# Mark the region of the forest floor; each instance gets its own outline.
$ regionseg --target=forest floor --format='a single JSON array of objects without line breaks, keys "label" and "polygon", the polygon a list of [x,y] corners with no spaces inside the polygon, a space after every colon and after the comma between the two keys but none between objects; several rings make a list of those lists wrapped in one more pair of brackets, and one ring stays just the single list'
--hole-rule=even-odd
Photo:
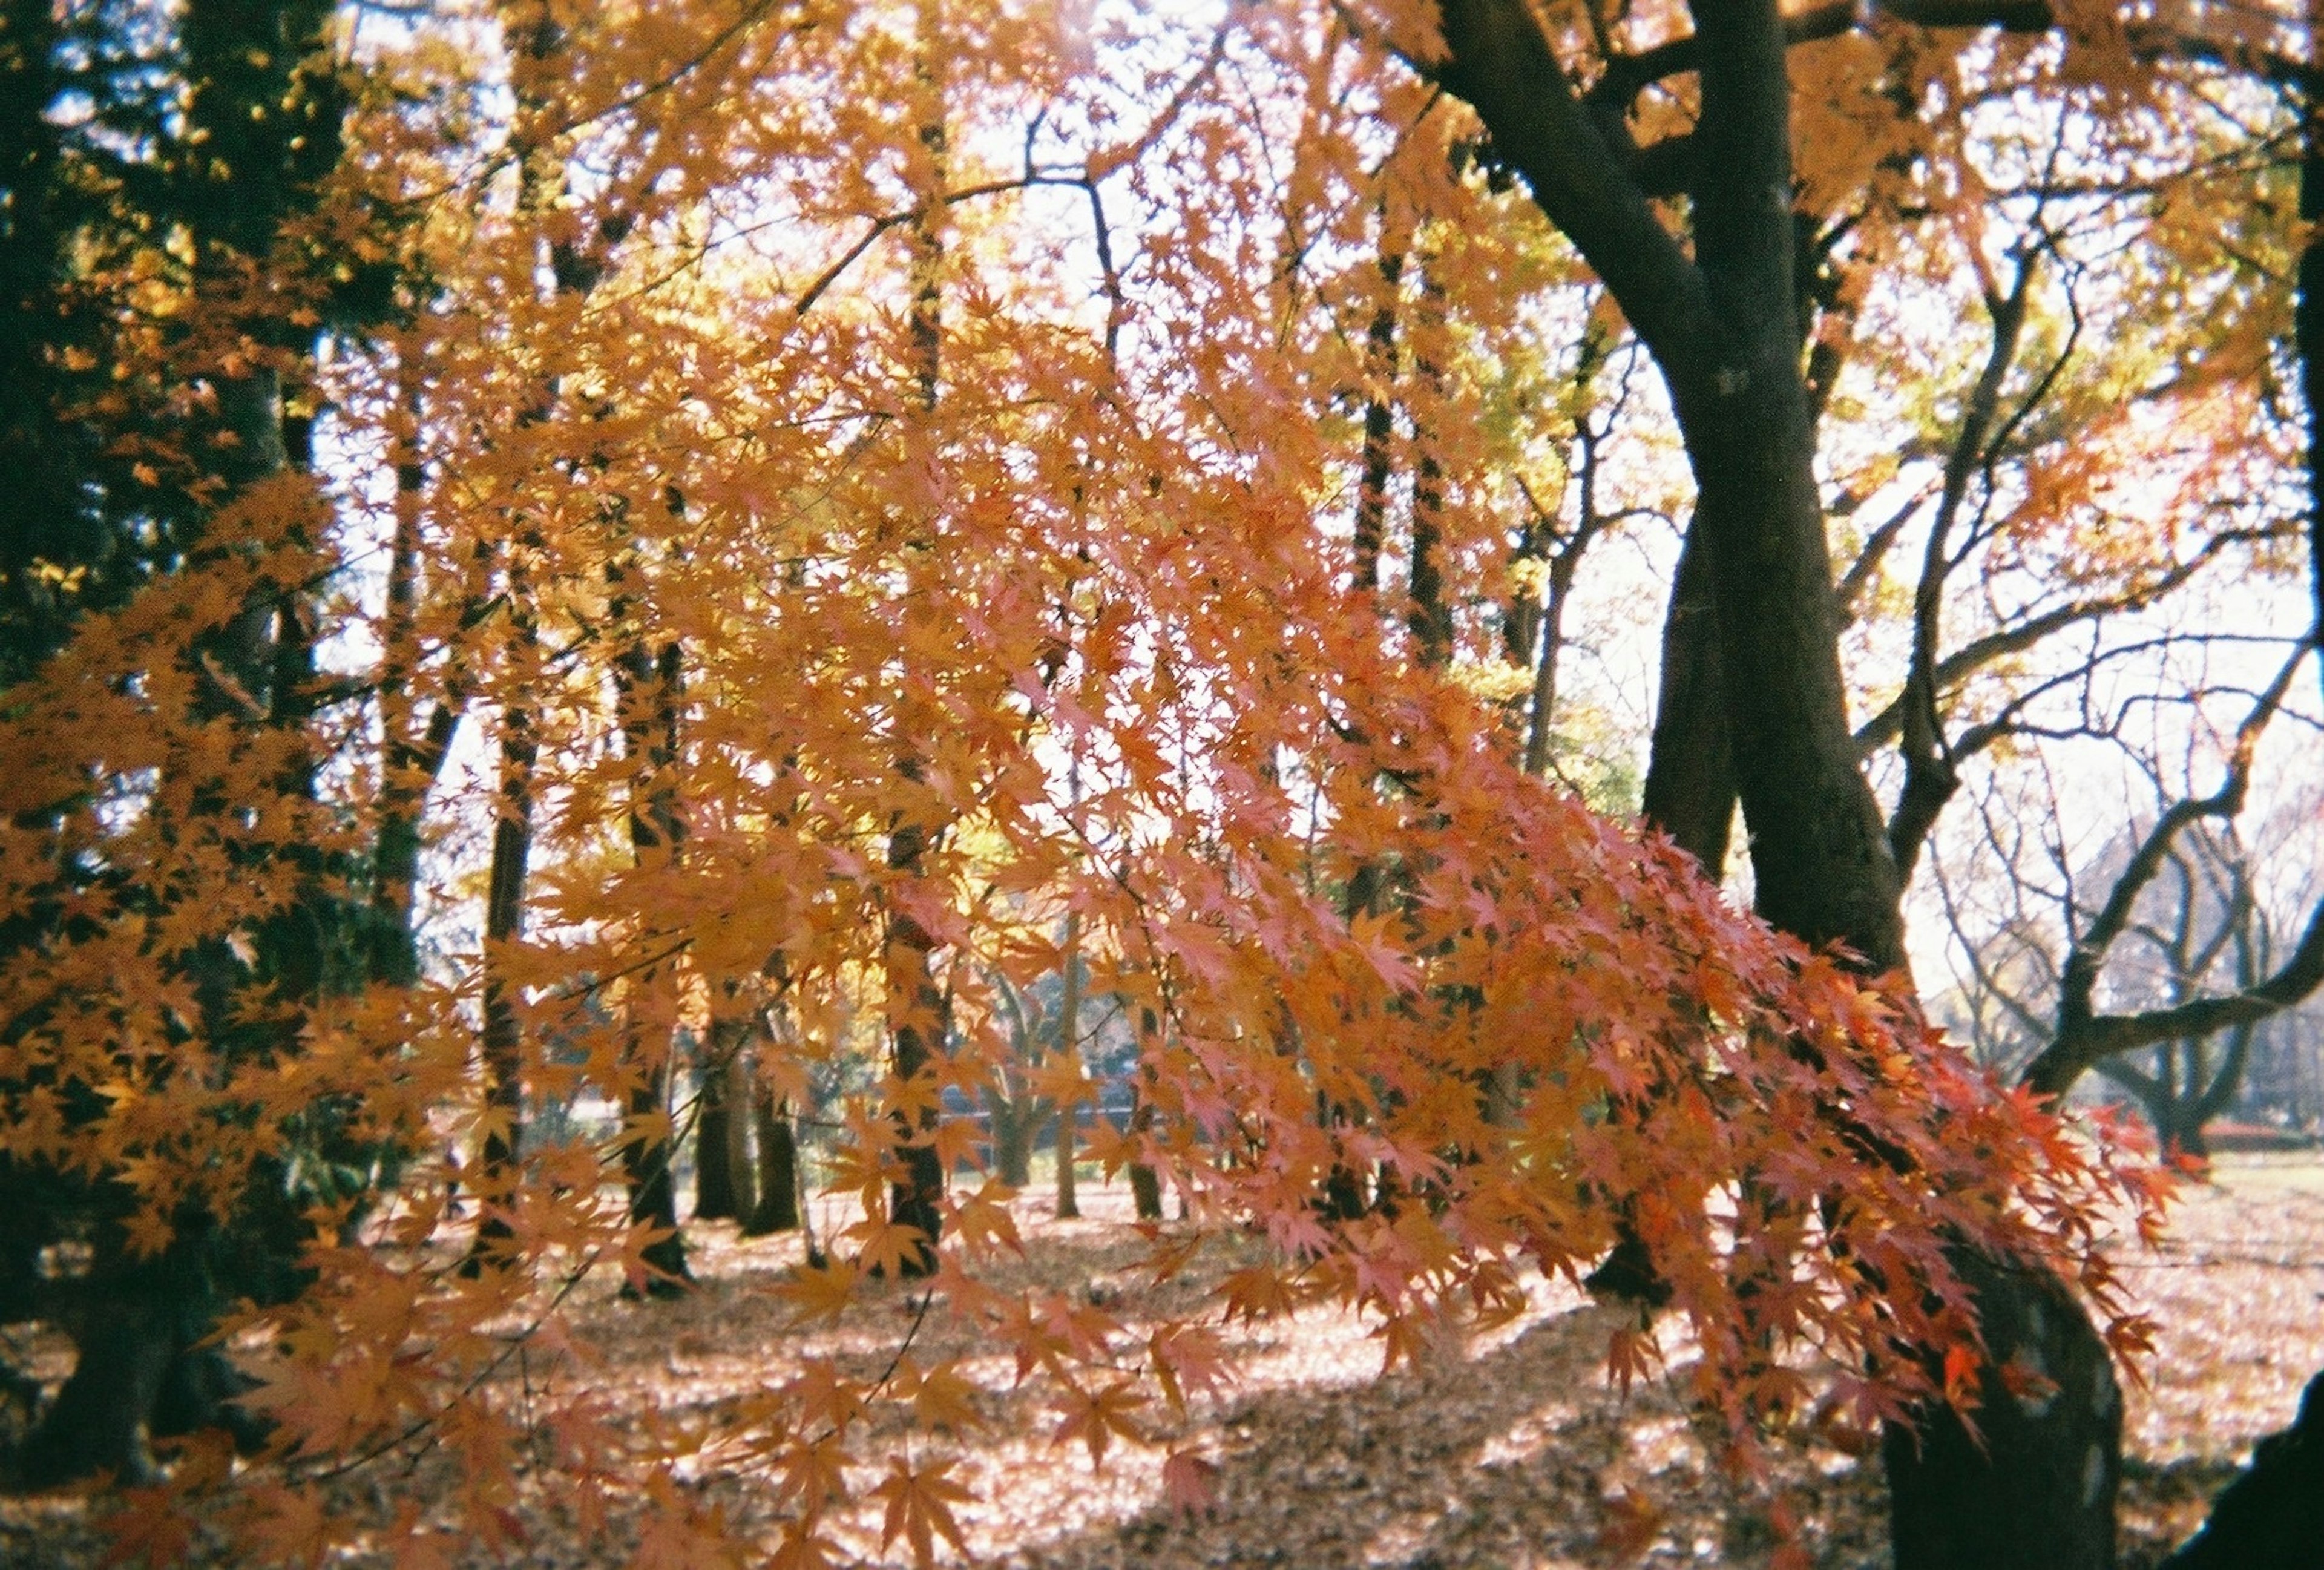
[{"label": "forest floor", "polygon": [[[1773,1547],[1761,1506],[1722,1480],[1690,1424],[1672,1378],[1618,1392],[1603,1376],[1604,1348],[1618,1315],[1559,1285],[1536,1283],[1528,1313],[1512,1325],[1429,1355],[1422,1368],[1378,1378],[1378,1346],[1351,1316],[1316,1312],[1227,1334],[1239,1375],[1231,1390],[1176,1421],[1143,1410],[1153,1445],[1116,1445],[1102,1469],[1050,1436],[1056,1419],[1036,1390],[1011,1390],[1012,1364],[948,1341],[932,1316],[913,1351],[924,1364],[964,1353],[990,1426],[959,1445],[960,1478],[980,1497],[957,1511],[978,1565],[1018,1570],[1286,1565],[1309,1570],[1548,1570],[1619,1564],[1763,1566]],[[2307,1377],[2324,1364],[2324,1161],[2233,1156],[2184,1192],[2160,1251],[2123,1250],[2123,1271],[2158,1324],[2158,1350],[2128,1395],[2128,1458],[2122,1510],[2125,1570],[2150,1567],[2192,1530],[2258,1436],[2288,1423]],[[739,1241],[729,1224],[691,1230],[702,1290],[677,1303],[587,1302],[576,1325],[607,1360],[592,1380],[602,1397],[701,1414],[785,1377],[804,1354],[881,1366],[912,1325],[912,1302],[899,1288],[873,1288],[835,1328],[789,1329],[789,1307],[768,1291],[798,1259],[795,1239]],[[1027,1256],[998,1285],[1043,1284],[1093,1297],[1128,1322],[1191,1311],[1204,1287],[1199,1271],[1156,1289],[1131,1270],[1143,1245],[1128,1234],[1125,1190],[1089,1187],[1081,1222],[1050,1221],[1041,1195],[1020,1201]],[[1803,1441],[1779,1451],[1777,1484],[1801,1519],[1815,1564],[1830,1570],[1886,1565],[1884,1505],[1877,1464]],[[0,1498],[0,1565],[76,1566],[101,1561],[91,1500]],[[460,1554],[462,1563],[576,1567],[622,1564],[636,1538],[633,1519],[585,1538],[545,1510],[530,1513],[524,1547]],[[1214,1509],[1191,1517],[1161,1497],[1164,1446],[1199,1451],[1217,1464]],[[717,1473],[696,1481],[749,1537],[772,1528],[773,1491],[762,1477]],[[870,1564],[908,1563],[904,1543],[881,1551],[879,1506],[866,1501],[844,1522],[844,1546]],[[10,1360],[60,1377],[61,1348],[19,1344]],[[407,1481],[372,1480],[365,1492],[449,1482],[424,1465]]]}]

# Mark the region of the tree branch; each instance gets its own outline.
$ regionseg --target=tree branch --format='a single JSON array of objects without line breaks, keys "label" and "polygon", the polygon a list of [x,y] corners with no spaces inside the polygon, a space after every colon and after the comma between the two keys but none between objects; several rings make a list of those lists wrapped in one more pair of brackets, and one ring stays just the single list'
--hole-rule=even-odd
[{"label": "tree branch", "polygon": [[[1830,39],[1869,25],[1878,14],[1929,30],[1994,28],[2018,34],[2045,32],[2059,24],[2059,16],[2046,0],[1839,0],[1784,18],[1789,45]],[[2172,58],[2248,72],[2273,86],[2298,88],[2307,84],[2311,73],[2307,63],[2273,51],[2150,23],[2132,22],[2125,25],[2124,36],[2135,58],[2151,61]],[[1624,112],[1640,92],[1669,78],[1696,71],[1702,53],[1699,36],[1688,35],[1629,56],[1614,57],[1587,96],[1591,107]]]},{"label": "tree branch", "polygon": [[[2076,1072],[2102,1058],[2168,1039],[2207,1037],[2224,1030],[2255,1023],[2303,1002],[2324,984],[2324,900],[2310,913],[2300,945],[2287,962],[2263,983],[2233,994],[2201,998],[2168,1007],[2130,1014],[2096,1017],[2076,1032],[2072,1043]],[[2035,1076],[2067,1041],[2063,1037],[2028,1071],[2027,1083],[2037,1090],[2047,1088]]]},{"label": "tree branch", "polygon": [[1446,57],[1432,68],[1436,81],[1473,106],[1492,137],[1496,157],[1522,177],[1545,216],[1568,237],[1613,295],[1638,335],[1674,383],[1694,385],[1707,377],[1715,350],[1712,315],[1703,279],[1677,241],[1655,216],[1642,189],[1581,102],[1531,6],[1523,0],[1444,0],[1442,23]]},{"label": "tree branch", "polygon": [[2265,983],[2227,998],[2208,998],[2130,1015],[2096,1016],[2091,1007],[2098,975],[2115,943],[2129,927],[2138,898],[2161,872],[2181,832],[2205,817],[2232,819],[2244,807],[2258,740],[2282,706],[2297,670],[2310,653],[2310,640],[2304,638],[2240,724],[2221,782],[2209,796],[2181,799],[2163,812],[2135,851],[2084,935],[2075,942],[2061,975],[2058,1030],[2052,1042],[2028,1069],[2024,1083],[2044,1095],[2061,1095],[2098,1058],[2173,1037],[2205,1035],[2274,1012],[2306,997],[2324,976],[2324,902],[2320,902],[2292,959]]}]

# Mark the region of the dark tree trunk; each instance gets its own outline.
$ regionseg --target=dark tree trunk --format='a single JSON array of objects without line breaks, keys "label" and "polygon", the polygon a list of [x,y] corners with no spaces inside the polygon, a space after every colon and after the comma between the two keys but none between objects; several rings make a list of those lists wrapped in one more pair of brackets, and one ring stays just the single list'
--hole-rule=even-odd
[{"label": "dark tree trunk", "polygon": [[171,1360],[171,1312],[165,1303],[147,1294],[107,1294],[90,1304],[75,1336],[78,1356],[73,1373],[23,1446],[18,1471],[26,1487],[42,1489],[83,1477],[109,1473],[122,1486],[151,1482],[155,1473],[149,1445],[150,1422]]},{"label": "dark tree trunk", "polygon": [[1057,1109],[1054,1143],[1056,1165],[1054,1214],[1056,1219],[1078,1219],[1081,1214],[1078,1205],[1076,1160],[1077,1157],[1075,1121],[1079,1108],[1077,1104],[1062,1105]]},{"label": "dark tree trunk", "polygon": [[[678,1217],[675,1178],[672,1168],[674,1141],[641,1136],[623,1141],[620,1152],[629,1199],[629,1219],[660,1234],[642,1250],[641,1257],[650,1272],[642,1281],[625,1286],[624,1296],[667,1297],[681,1295],[692,1282],[686,1245]],[[630,1048],[633,1068],[643,1076],[627,1102],[630,1117],[643,1128],[665,1119],[669,1109],[669,1073],[666,1050],[650,1054],[642,1040],[633,1036]]]},{"label": "dark tree trunk", "polygon": [[748,1116],[747,1107],[738,1108],[730,1100],[729,1076],[715,1031],[710,1060],[703,1065],[699,1088],[700,1101],[696,1122],[696,1220],[733,1219],[748,1212],[748,1196],[738,1196],[737,1172],[732,1159],[734,1127],[738,1115]]},{"label": "dark tree trunk", "polygon": [[[944,1036],[945,997],[935,980],[932,961],[935,942],[921,924],[906,911],[890,915],[887,957],[888,986],[904,999],[902,1017],[893,1029],[892,1060],[896,1078],[907,1085],[934,1080],[937,1053]],[[935,1247],[942,1236],[942,1205],[947,1184],[942,1163],[927,1136],[935,1129],[938,1113],[932,1104],[913,1119],[898,1113],[906,1140],[899,1153],[903,1173],[890,1186],[890,1219],[897,1224],[913,1227],[921,1234],[920,1245],[904,1261],[900,1273],[908,1278],[925,1275],[935,1270]],[[899,827],[890,839],[890,863],[896,870],[916,876],[921,870],[925,840],[917,826]],[[920,775],[916,764],[908,763],[900,771],[916,782]]]},{"label": "dark tree trunk", "polygon": [[1143,1221],[1159,1221],[1164,1214],[1158,1173],[1150,1164],[1132,1162],[1128,1168],[1136,1219]]},{"label": "dark tree trunk", "polygon": [[1707,553],[1696,529],[1689,527],[1677,565],[1663,636],[1660,685],[1642,805],[1643,818],[1699,860],[1706,876],[1717,882],[1724,874],[1737,795],[1720,665],[1720,651]]},{"label": "dark tree trunk", "polygon": [[[1069,911],[1064,924],[1064,954],[1056,1051],[1078,1067],[1081,1060],[1080,1011],[1084,974],[1080,956],[1081,919],[1077,912]],[[1079,1103],[1070,1099],[1061,1099],[1056,1108],[1055,1159],[1056,1162],[1054,1214],[1059,1220],[1079,1217],[1075,1166],[1075,1119]],[[1079,799],[1080,785],[1077,763],[1069,775],[1069,790],[1074,801]]]},{"label": "dark tree trunk", "polygon": [[[1158,1221],[1164,1216],[1158,1171],[1149,1163],[1132,1161],[1128,1166],[1128,1176],[1133,1200],[1134,1216],[1140,1221]],[[1151,1124],[1151,1108],[1142,1101],[1133,1108],[1129,1126],[1132,1132],[1142,1132]]]},{"label": "dark tree trunk", "polygon": [[209,1285],[200,1257],[208,1242],[207,1229],[189,1227],[187,1235],[154,1261],[132,1263],[113,1248],[102,1248],[92,1276],[66,1288],[80,1311],[59,1316],[71,1322],[78,1355],[74,1371],[23,1446],[17,1472],[26,1487],[45,1488],[102,1473],[122,1485],[143,1484],[155,1477],[150,1441],[216,1427],[226,1430],[245,1453],[264,1443],[267,1422],[232,1403],[254,1384],[205,1338],[225,1306]]},{"label": "dark tree trunk", "polygon": [[761,1080],[755,1087],[752,1104],[757,1150],[757,1203],[743,1229],[745,1235],[758,1236],[795,1230],[800,1226],[798,1150],[793,1128],[786,1108],[779,1103],[773,1089]]},{"label": "dark tree trunk", "polygon": [[[630,829],[633,855],[641,867],[674,865],[680,854],[686,828],[674,773],[679,762],[684,669],[683,646],[671,640],[654,651],[641,633],[629,638],[615,664],[624,753],[632,765]],[[626,1107],[635,1131],[620,1148],[632,1221],[659,1233],[641,1253],[649,1274],[624,1288],[629,1296],[670,1297],[685,1291],[692,1281],[677,1209],[673,1138],[653,1131],[668,1127],[672,1030],[665,1018],[629,1026],[622,1067],[633,1076]],[[674,984],[659,963],[640,973],[640,986],[650,994]],[[628,608],[617,593],[613,607],[617,616]]]},{"label": "dark tree trunk", "polygon": [[[943,377],[943,237],[939,217],[950,141],[945,94],[942,0],[919,0],[915,19],[914,79],[917,134],[929,163],[918,172],[927,183],[915,193],[919,204],[908,227],[912,298],[908,323],[908,354],[921,416],[936,410]],[[908,910],[890,911],[883,954],[891,1026],[891,1061],[896,1078],[916,1093],[924,1088],[914,1082],[932,1078],[947,1033],[945,999],[934,976],[936,938]],[[940,1113],[933,1100],[914,1117],[899,1109],[901,1174],[889,1187],[890,1221],[920,1233],[920,1246],[902,1257],[899,1273],[913,1278],[934,1272],[947,1183],[942,1161],[926,1137],[936,1130]],[[932,834],[941,827],[899,816],[889,836],[888,866],[908,880],[920,878]],[[914,420],[908,424],[908,448],[916,461],[935,462],[927,420]],[[896,771],[913,793],[924,783],[924,770],[918,753],[907,752]],[[899,718],[899,735],[918,737],[919,727]],[[927,600],[908,591],[908,604],[919,608]],[[933,520],[921,520],[915,527],[931,529]]]},{"label": "dark tree trunk", "polygon": [[[1136,1218],[1142,1221],[1159,1221],[1163,1214],[1159,1175],[1150,1164],[1135,1161],[1129,1163],[1128,1173]],[[1145,1133],[1152,1124],[1153,1110],[1143,1091],[1144,1068],[1133,1081],[1133,1099],[1126,1131],[1133,1135]],[[1141,1010],[1141,1039],[1150,1043],[1158,1034],[1160,1021],[1151,1010]]]},{"label": "dark tree trunk", "polygon": [[[1895,1570],[2054,1570],[2115,1565],[2115,1501],[2119,1482],[2122,1404],[2108,1351],[2075,1298],[2056,1281],[1956,1248],[1950,1261],[1976,1297],[1989,1361],[1978,1385],[1974,1438],[1947,1408],[1924,1420],[1918,1430],[1893,1424],[1884,1436],[1883,1454],[1890,1481]],[[2006,1367],[2041,1377],[2043,1387],[2013,1395],[1998,1371]]]}]

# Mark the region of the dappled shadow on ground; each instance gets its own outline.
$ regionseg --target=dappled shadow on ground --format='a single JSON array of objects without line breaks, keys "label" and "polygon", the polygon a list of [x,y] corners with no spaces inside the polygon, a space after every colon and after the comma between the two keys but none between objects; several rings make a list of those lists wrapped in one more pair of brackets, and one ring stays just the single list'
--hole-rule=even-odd
[{"label": "dappled shadow on ground", "polygon": [[[523,1371],[535,1386],[583,1377],[610,1403],[654,1410],[667,1425],[711,1428],[754,1392],[791,1378],[808,1356],[876,1374],[908,1334],[924,1364],[959,1356],[986,1426],[970,1436],[929,1437],[885,1420],[870,1434],[859,1490],[876,1477],[883,1447],[949,1450],[981,1500],[959,1511],[978,1564],[1014,1570],[1190,1570],[1196,1566],[1380,1566],[1387,1570],[1546,1570],[1567,1566],[1766,1565],[1774,1546],[1765,1510],[1774,1496],[1795,1513],[1820,1570],[1886,1565],[1885,1500],[1875,1468],[1811,1442],[1776,1445],[1768,1491],[1741,1491],[1721,1474],[1667,1379],[1617,1391],[1602,1374],[1607,1341],[1622,1318],[1563,1286],[1535,1282],[1527,1312],[1510,1326],[1431,1350],[1418,1367],[1378,1379],[1379,1346],[1350,1315],[1316,1313],[1226,1332],[1239,1383],[1181,1416],[1150,1405],[1140,1415],[1151,1444],[1117,1446],[1098,1470],[1080,1446],[1059,1447],[1046,1392],[937,1314],[918,1325],[915,1294],[894,1283],[871,1287],[837,1325],[800,1331],[773,1288],[800,1259],[797,1239],[742,1240],[726,1224],[694,1229],[703,1290],[673,1303],[622,1305],[606,1289],[581,1295],[574,1330],[595,1349],[586,1371],[538,1357]],[[2163,1331],[2150,1392],[2132,1392],[2123,1514],[2124,1570],[2149,1570],[2193,1529],[2255,1436],[2288,1421],[2302,1381],[2324,1358],[2324,1177],[2227,1166],[2221,1184],[2190,1195],[2173,1241],[2158,1255],[2126,1255],[2126,1275],[2153,1308]],[[1131,1326],[1197,1311],[1208,1285],[1254,1246],[1230,1237],[1207,1245],[1186,1274],[1157,1287],[1135,1268],[1148,1246],[1126,1227],[1127,1196],[1102,1189],[1088,1196],[1092,1219],[1060,1224],[1025,1206],[1026,1253],[994,1263],[993,1284],[1099,1299]],[[620,1564],[636,1540],[636,1502],[588,1533],[539,1498],[518,1501],[524,1536],[495,1552],[468,1544],[462,1564],[580,1567]],[[97,1502],[52,1497],[0,1501],[0,1566],[97,1564]],[[780,1505],[770,1476],[719,1463],[713,1451],[692,1483],[748,1538],[771,1544]],[[373,1468],[345,1480],[351,1511],[408,1496],[448,1527],[449,1464],[431,1455],[409,1472]],[[1190,1516],[1162,1501],[1159,1462],[1169,1450],[1193,1450],[1217,1464],[1215,1509]],[[904,1544],[882,1548],[878,1508],[866,1504],[842,1522],[843,1546],[867,1563],[908,1563]],[[63,1370],[53,1347],[22,1349],[52,1385]]]},{"label": "dappled shadow on ground", "polygon": [[[1641,1383],[1625,1396],[1609,1388],[1602,1372],[1607,1337],[1623,1317],[1618,1310],[1578,1305],[1534,1322],[1514,1338],[1473,1358],[1441,1357],[1425,1370],[1334,1391],[1282,1390],[1232,1404],[1216,1421],[1222,1463],[1216,1509],[1194,1516],[1164,1504],[1072,1538],[1028,1545],[1000,1561],[1027,1570],[1263,1565],[1375,1565],[1422,1570],[1605,1565],[1622,1559],[1625,1539],[1652,1565],[1749,1563],[1764,1557],[1773,1539],[1757,1505],[1717,1476],[1678,1402],[1662,1383]],[[1831,1565],[1860,1565],[1874,1547],[1860,1538],[1862,1482],[1840,1456],[1784,1455],[1781,1479]],[[1837,1464],[1837,1479],[1816,1469],[1815,1458]]]}]

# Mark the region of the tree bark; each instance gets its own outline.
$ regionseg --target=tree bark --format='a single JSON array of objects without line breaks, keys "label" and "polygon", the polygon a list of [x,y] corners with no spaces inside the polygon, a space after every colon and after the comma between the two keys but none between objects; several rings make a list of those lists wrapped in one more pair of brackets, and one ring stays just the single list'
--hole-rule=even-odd
[{"label": "tree bark", "polygon": [[[631,1081],[627,1106],[631,1131],[619,1147],[633,1222],[659,1234],[641,1251],[647,1276],[625,1288],[630,1296],[669,1297],[685,1291],[692,1279],[677,1210],[673,1139],[668,1134],[673,1009],[649,1008],[644,1024],[631,1020],[623,1050],[623,1067]],[[623,752],[632,765],[630,832],[634,857],[641,867],[674,865],[686,833],[674,774],[679,760],[684,661],[681,645],[671,640],[653,652],[642,633],[636,633],[615,661]],[[664,1004],[675,980],[666,960],[649,965],[635,979],[639,992]],[[610,610],[617,620],[625,609],[617,592]]]},{"label": "tree bark", "polygon": [[[1080,1013],[1084,974],[1080,956],[1081,919],[1078,912],[1068,911],[1065,922],[1062,990],[1059,1009],[1056,1052],[1081,1070]],[[1059,1219],[1079,1218],[1075,1162],[1075,1119],[1079,1103],[1061,1095],[1056,1109],[1055,1158],[1056,1162],[1054,1214]],[[1078,769],[1070,776],[1069,788],[1077,800],[1079,793]]]},{"label": "tree bark", "polygon": [[1691,526],[1683,542],[1663,634],[1660,685],[1642,800],[1642,817],[1697,859],[1706,876],[1715,882],[1723,878],[1737,799],[1707,550]]},{"label": "tree bark", "polygon": [[796,1230],[800,1226],[798,1159],[796,1138],[788,1111],[763,1078],[756,1086],[752,1104],[757,1160],[757,1202],[743,1228],[744,1235],[756,1236]]},{"label": "tree bark", "polygon": [[[1883,1455],[1890,1481],[1895,1570],[2054,1570],[2058,1565],[2111,1566],[2115,1562],[2115,1500],[2119,1480],[2122,1403],[2109,1353],[2075,1298],[2059,1283],[1956,1248],[1950,1261],[1978,1301],[1988,1361],[1978,1381],[1976,1437],[1948,1409],[1924,1418],[1917,1429],[1892,1424],[1884,1436]],[[1998,1371],[2006,1366],[2041,1376],[2050,1388],[2013,1394]]]},{"label": "tree bark", "polygon": [[1001,1182],[1019,1190],[1028,1185],[1033,1141],[1039,1118],[1039,1105],[1029,1095],[1009,1097],[994,1094],[987,1097],[988,1115],[991,1121],[993,1172]]},{"label": "tree bark", "polygon": [[747,1159],[737,1160],[736,1136],[748,1128],[751,1111],[747,1094],[737,1095],[737,1071],[741,1067],[739,1050],[747,1023],[722,1020],[714,1023],[708,1049],[701,1065],[696,1122],[696,1220],[736,1219],[748,1214],[752,1206]]}]

